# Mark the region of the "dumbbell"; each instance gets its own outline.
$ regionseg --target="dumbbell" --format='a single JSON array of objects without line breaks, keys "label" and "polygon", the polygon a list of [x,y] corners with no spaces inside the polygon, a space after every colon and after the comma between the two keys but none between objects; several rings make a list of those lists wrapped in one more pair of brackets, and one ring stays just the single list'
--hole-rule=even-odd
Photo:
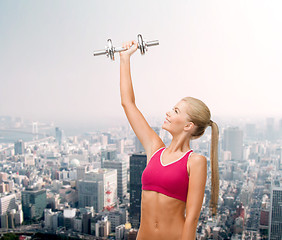
[{"label": "dumbbell", "polygon": [[[105,55],[111,58],[111,60],[114,60],[114,54],[117,52],[128,50],[121,47],[114,47],[111,39],[108,39],[107,41],[107,45],[104,50],[100,50],[94,51],[94,56]],[[137,37],[138,41],[138,48],[140,51],[141,55],[144,55],[147,50],[148,47],[159,45],[159,41],[158,40],[148,41],[144,41],[142,35],[140,34],[139,33]]]}]

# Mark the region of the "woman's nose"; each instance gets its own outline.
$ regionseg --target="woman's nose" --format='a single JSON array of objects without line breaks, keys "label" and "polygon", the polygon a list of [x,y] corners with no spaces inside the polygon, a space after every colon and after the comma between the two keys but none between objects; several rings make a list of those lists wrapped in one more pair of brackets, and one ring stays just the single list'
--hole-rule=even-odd
[{"label": "woman's nose", "polygon": [[169,111],[165,113],[167,114],[165,115],[170,116],[170,112]]}]

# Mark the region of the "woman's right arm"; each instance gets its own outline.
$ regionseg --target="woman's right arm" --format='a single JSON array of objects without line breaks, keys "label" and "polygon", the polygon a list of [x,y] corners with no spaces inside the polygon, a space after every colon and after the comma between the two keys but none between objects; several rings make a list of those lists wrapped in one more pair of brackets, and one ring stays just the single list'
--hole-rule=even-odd
[{"label": "woman's right arm", "polygon": [[137,43],[133,41],[123,44],[123,47],[129,50],[120,53],[120,85],[121,103],[126,115],[129,122],[133,130],[143,146],[146,152],[148,160],[151,156],[156,150],[164,146],[164,144],[160,138],[155,132],[149,125],[142,114],[137,107],[135,103],[135,99],[133,87],[131,78],[130,63],[130,57],[137,49]]}]

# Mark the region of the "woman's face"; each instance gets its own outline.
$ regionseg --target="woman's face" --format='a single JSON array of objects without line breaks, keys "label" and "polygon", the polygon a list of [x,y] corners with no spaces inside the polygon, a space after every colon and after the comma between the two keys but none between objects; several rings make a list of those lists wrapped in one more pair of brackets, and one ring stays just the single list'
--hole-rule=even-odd
[{"label": "woman's face", "polygon": [[189,105],[183,101],[180,101],[174,106],[172,110],[168,111],[166,114],[166,118],[162,126],[163,129],[168,131],[169,132],[173,135],[181,133],[184,131],[184,127],[190,122],[189,117],[187,113],[189,109]]}]

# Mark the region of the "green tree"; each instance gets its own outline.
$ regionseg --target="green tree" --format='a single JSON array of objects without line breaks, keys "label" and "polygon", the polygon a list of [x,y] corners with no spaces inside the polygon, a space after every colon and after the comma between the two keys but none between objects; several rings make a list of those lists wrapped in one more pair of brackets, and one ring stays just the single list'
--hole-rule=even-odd
[{"label": "green tree", "polygon": [[12,233],[5,233],[7,234],[3,234],[5,235],[1,237],[1,240],[19,240],[19,237],[16,235]]}]

